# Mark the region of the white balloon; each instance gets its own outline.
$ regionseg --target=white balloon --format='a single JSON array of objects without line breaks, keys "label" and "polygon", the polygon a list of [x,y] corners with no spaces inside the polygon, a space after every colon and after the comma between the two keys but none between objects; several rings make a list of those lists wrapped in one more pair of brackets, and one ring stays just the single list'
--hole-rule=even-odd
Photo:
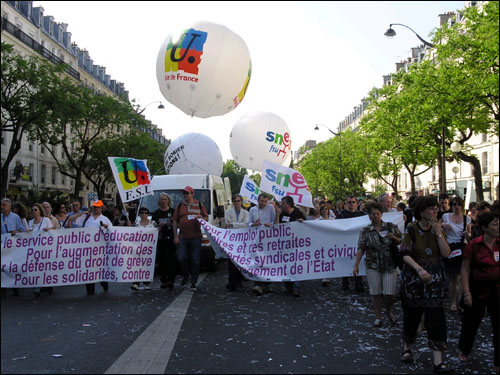
[{"label": "white balloon", "polygon": [[289,128],[285,121],[277,115],[270,112],[254,111],[246,114],[239,119],[233,127],[230,136],[230,150],[234,160],[242,167],[256,171],[261,171],[264,160],[270,161],[282,165],[289,166],[291,158],[291,136]]},{"label": "white balloon", "polygon": [[244,40],[225,26],[208,22],[197,22],[190,28],[185,30],[177,36],[169,35],[161,46],[157,59],[156,70],[160,91],[168,101],[189,115],[204,118],[223,115],[236,108],[243,99],[249,83],[251,74],[251,63],[249,51]]},{"label": "white balloon", "polygon": [[223,161],[221,153],[216,143],[208,136],[198,133],[186,133],[173,140],[167,149],[165,154],[164,163],[166,174],[209,174],[217,176],[221,176],[223,169]]}]

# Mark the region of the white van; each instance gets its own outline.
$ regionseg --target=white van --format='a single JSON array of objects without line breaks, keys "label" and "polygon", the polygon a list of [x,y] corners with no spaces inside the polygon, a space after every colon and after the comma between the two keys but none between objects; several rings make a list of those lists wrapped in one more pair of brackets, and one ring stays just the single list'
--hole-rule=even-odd
[{"label": "white van", "polygon": [[[182,175],[162,175],[154,176],[151,181],[151,185],[154,195],[149,195],[141,198],[138,207],[147,207],[151,214],[158,208],[158,201],[160,193],[167,193],[171,199],[171,206],[174,210],[183,199],[183,189],[187,186],[191,186],[195,191],[194,198],[202,203],[206,209],[209,216],[208,220],[212,225],[221,226],[224,222],[224,211],[230,208],[232,204],[230,193],[231,189],[229,179],[206,174],[186,174]],[[217,256],[211,246],[207,236],[203,234],[201,254],[201,262],[202,266],[206,266],[209,271],[215,271],[217,267],[217,259],[224,256]]]}]

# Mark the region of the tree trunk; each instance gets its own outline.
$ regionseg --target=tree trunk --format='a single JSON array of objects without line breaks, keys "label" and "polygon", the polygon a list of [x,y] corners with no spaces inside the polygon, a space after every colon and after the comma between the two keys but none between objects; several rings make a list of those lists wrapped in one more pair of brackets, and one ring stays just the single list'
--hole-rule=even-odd
[{"label": "tree trunk", "polygon": [[472,155],[468,155],[460,151],[457,155],[462,160],[467,162],[471,164],[473,173],[476,190],[476,202],[484,200],[484,195],[482,183],[482,175],[481,166],[479,161],[476,157]]}]

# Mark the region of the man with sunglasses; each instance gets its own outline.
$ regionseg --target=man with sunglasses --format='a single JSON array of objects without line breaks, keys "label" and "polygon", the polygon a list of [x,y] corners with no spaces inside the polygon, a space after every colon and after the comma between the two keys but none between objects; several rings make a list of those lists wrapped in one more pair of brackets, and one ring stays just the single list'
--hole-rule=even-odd
[{"label": "man with sunglasses", "polygon": [[154,221],[159,229],[159,235],[157,245],[157,257],[159,265],[161,288],[166,288],[173,289],[174,285],[177,268],[177,260],[176,247],[173,241],[174,237],[172,227],[172,218],[174,214],[174,209],[170,207],[171,201],[169,195],[165,193],[160,193],[158,203],[158,209],[153,212],[152,217],[152,221]]},{"label": "man with sunglasses", "polygon": [[[349,195],[346,201],[346,206],[338,215],[337,219],[346,219],[362,216],[365,214],[362,212],[357,210],[357,199],[355,195]],[[363,292],[364,288],[361,276],[354,276],[355,288],[355,292]],[[342,278],[342,290],[349,290],[349,281],[350,277],[347,276]]]},{"label": "man with sunglasses", "polygon": [[[208,214],[202,203],[194,199],[194,189],[190,186],[186,186],[183,190],[184,201],[179,204],[175,210],[173,217],[173,228],[174,242],[177,246],[177,255],[183,276],[182,286],[187,282],[189,273],[191,277],[191,291],[196,291],[201,262],[201,244],[202,238],[201,225],[197,218],[202,218],[208,221]],[[179,233],[176,231],[179,227]]]},{"label": "man with sunglasses", "polygon": [[[249,215],[248,211],[242,208],[243,199],[241,195],[237,194],[232,197],[233,207],[225,211],[225,222],[227,228],[246,228],[247,226]],[[239,284],[240,286],[244,278],[241,273],[233,263],[230,259],[228,262],[228,283],[226,286],[226,288],[234,291]]]}]

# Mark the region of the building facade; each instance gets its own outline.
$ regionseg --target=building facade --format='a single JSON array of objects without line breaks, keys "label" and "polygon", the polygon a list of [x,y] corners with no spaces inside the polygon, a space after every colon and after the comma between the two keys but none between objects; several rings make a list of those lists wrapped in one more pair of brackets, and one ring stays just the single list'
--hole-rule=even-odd
[{"label": "building facade", "polygon": [[[67,73],[75,82],[90,89],[99,95],[107,95],[128,100],[128,93],[125,89],[124,84],[113,79],[106,71],[106,67],[94,64],[89,52],[81,48],[72,40],[67,24],[55,22],[54,16],[44,14],[43,7],[33,7],[33,1],[1,1],[1,11],[2,41],[12,45],[24,55],[33,55],[42,56],[54,63],[62,62],[68,64]],[[10,196],[19,196],[31,189],[36,192],[47,191],[59,191],[69,197],[74,190],[74,180],[60,173],[56,163],[50,152],[42,145],[23,139],[21,149],[10,166],[8,192]],[[150,128],[145,130],[151,138],[166,146],[169,142],[162,134],[162,130],[150,123]],[[88,193],[94,192],[94,187],[83,176],[83,184],[80,197],[84,205],[88,204]],[[2,131],[1,144],[2,163],[11,141],[11,133]],[[105,200],[114,202],[117,193],[116,186],[111,184],[106,188],[105,197],[99,197]],[[52,153],[63,160],[65,156],[61,146],[53,146]],[[74,144],[67,147],[74,148]]]}]

